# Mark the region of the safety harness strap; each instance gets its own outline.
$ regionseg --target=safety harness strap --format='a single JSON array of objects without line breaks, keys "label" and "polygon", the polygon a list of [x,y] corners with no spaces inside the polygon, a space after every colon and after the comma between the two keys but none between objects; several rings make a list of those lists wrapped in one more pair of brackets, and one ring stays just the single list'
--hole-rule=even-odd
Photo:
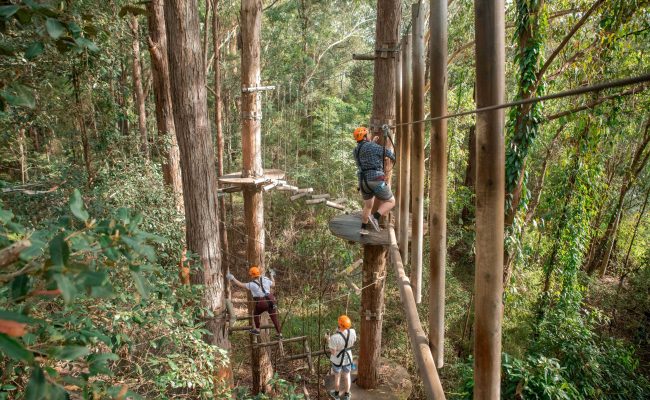
[{"label": "safety harness strap", "polygon": [[341,360],[339,364],[334,364],[335,367],[340,368],[342,367],[345,361],[346,355],[349,359],[351,364],[352,362],[351,355],[347,352],[352,349],[348,347],[348,344],[350,335],[350,331],[348,329],[348,333],[347,337],[341,332],[337,332],[344,340],[344,347],[336,356],[337,358],[341,356]]}]

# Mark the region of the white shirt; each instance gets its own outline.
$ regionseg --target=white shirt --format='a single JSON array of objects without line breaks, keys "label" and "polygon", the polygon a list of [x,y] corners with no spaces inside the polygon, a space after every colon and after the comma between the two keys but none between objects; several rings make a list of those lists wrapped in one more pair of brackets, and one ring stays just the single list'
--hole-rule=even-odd
[{"label": "white shirt", "polygon": [[[352,358],[352,350],[347,350],[348,355],[343,354],[342,353],[340,357],[336,357],[343,349],[345,345],[345,340],[338,331],[329,337],[329,349],[335,350],[334,355],[330,355],[330,360],[333,364],[337,365],[341,364],[341,359],[343,358],[342,366],[346,366],[351,364]],[[356,333],[354,329],[350,329],[342,332],[343,336],[348,337],[348,342],[347,347],[350,348],[353,346],[356,340]]]},{"label": "white shirt", "polygon": [[[253,297],[263,297],[266,295],[262,290],[259,285],[259,279],[256,279],[256,281],[252,281],[245,284],[248,290],[250,290]],[[262,277],[262,284],[267,295],[271,293],[271,286],[273,282],[272,280],[266,277]]]}]

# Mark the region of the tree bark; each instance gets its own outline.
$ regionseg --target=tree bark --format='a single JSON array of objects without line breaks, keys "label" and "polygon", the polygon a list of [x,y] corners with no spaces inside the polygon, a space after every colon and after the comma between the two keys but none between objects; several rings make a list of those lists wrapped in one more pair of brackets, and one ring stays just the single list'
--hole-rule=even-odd
[{"label": "tree bark", "polygon": [[[384,287],[386,271],[386,249],[382,246],[364,246],[363,276],[362,280],[364,289],[362,293],[361,306],[359,367],[357,384],[363,388],[368,389],[377,387],[379,383],[379,361],[381,350],[381,338],[382,318],[384,299]],[[375,60],[372,119],[370,124],[373,135],[383,137],[380,127],[384,124],[393,125],[395,117],[395,84],[396,52],[388,52],[384,58],[380,52]],[[400,2],[395,0],[377,0],[376,42],[374,46],[378,49],[384,48],[393,49],[399,44],[399,26],[401,17]],[[387,184],[390,184],[390,174],[386,174]],[[393,148],[389,141],[387,148]]]},{"label": "tree bark", "polygon": [[[261,53],[260,43],[262,11],[262,0],[241,0],[241,35],[242,39],[241,78],[241,88],[261,87]],[[248,92],[242,92],[241,98],[242,126],[242,177],[258,177],[263,175],[261,143],[261,93],[257,91]],[[255,264],[263,269],[265,242],[263,195],[261,189],[255,186],[244,187],[244,215],[247,228],[247,249],[249,264]],[[267,348],[256,348],[251,345],[251,362],[253,382],[253,394],[270,391],[269,380],[273,374],[273,369]],[[249,303],[249,312],[252,312],[253,303]]]},{"label": "tree bark", "polygon": [[[501,325],[503,309],[502,300],[503,284],[504,226],[504,207],[503,194],[505,190],[504,121],[503,109],[476,114],[477,135],[476,142],[477,160],[476,207],[475,325],[474,356],[474,399],[489,400],[496,400],[500,399],[501,353]],[[476,62],[476,106],[480,108],[503,103],[505,95],[505,8],[503,0],[497,0],[490,2],[475,0]]]},{"label": "tree bark", "polygon": [[[447,119],[432,122],[430,153],[430,206],[429,217],[430,263],[429,313],[429,333],[430,345],[437,368],[441,368],[444,363],[444,321],[445,299],[445,284],[447,205]],[[430,56],[431,117],[447,115],[447,59],[448,55],[447,10],[447,0],[430,0]]]},{"label": "tree bark", "polygon": [[[206,327],[213,334],[205,339],[224,349],[229,349],[224,290],[225,282],[221,267],[221,250],[219,244],[218,208],[217,199],[217,179],[215,169],[214,149],[209,128],[205,71],[202,67],[202,59],[198,13],[196,0],[167,0],[164,7],[168,47],[168,55],[175,128],[178,140],[181,160],[186,227],[187,248],[199,256],[203,271],[193,270],[191,276],[192,284],[204,284],[203,306],[213,311],[214,316],[207,321]],[[225,377],[231,371],[226,366]]]},{"label": "tree bark", "polygon": [[[220,46],[220,40],[218,10],[219,0],[214,0],[212,22],[214,54],[214,80],[215,102],[215,117],[217,156],[217,176],[221,177],[224,173],[224,166],[223,159],[224,147],[222,105],[221,83]],[[224,271],[226,274],[229,270],[230,264],[228,256],[229,252],[228,236],[225,224],[226,212],[225,196],[219,197],[221,246],[223,251]]]},{"label": "tree bark", "polygon": [[147,160],[149,157],[149,150],[147,134],[145,101],[142,80],[142,72],[140,58],[140,47],[139,26],[137,16],[131,15],[130,26],[132,37],[132,47],[133,57],[132,68],[133,82],[138,118],[138,122],[141,144],[141,151]]},{"label": "tree bark", "polygon": [[82,142],[83,155],[87,176],[87,183],[90,188],[94,177],[92,168],[91,151],[88,138],[86,122],[84,117],[85,113],[84,106],[81,95],[81,88],[79,80],[78,71],[73,66],[72,76],[73,74],[73,85],[75,98],[75,102],[77,107],[77,119]]},{"label": "tree bark", "polygon": [[173,113],[167,54],[167,39],[165,25],[163,0],[151,0],[147,5],[148,14],[149,42],[153,79],[153,86],[155,98],[157,127],[159,134],[165,140],[164,151],[163,173],[165,182],[173,191],[176,207],[179,212],[183,212],[183,193],[178,144],[176,136]]}]

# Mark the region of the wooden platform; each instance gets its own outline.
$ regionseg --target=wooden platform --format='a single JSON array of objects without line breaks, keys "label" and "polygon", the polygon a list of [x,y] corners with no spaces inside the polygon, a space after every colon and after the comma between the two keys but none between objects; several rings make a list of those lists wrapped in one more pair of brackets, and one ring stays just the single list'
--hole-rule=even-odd
[{"label": "wooden platform", "polygon": [[276,169],[269,169],[264,171],[264,175],[257,177],[251,177],[243,178],[241,172],[237,172],[224,175],[217,180],[222,184],[241,185],[256,185],[273,181],[282,180],[285,176],[284,171]]},{"label": "wooden platform", "polygon": [[361,211],[348,214],[342,214],[335,217],[329,222],[330,231],[336,236],[351,242],[358,242],[365,245],[390,245],[389,231],[385,228],[378,232],[371,227],[368,230],[371,234],[362,236],[359,233],[361,226]]}]

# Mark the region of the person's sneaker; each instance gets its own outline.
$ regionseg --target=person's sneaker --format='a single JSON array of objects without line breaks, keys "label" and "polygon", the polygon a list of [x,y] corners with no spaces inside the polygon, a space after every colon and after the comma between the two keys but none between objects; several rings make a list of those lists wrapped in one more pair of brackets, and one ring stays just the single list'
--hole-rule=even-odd
[{"label": "person's sneaker", "polygon": [[277,334],[273,337],[277,340],[281,340],[283,339],[283,335],[280,333],[281,334]]},{"label": "person's sneaker", "polygon": [[373,227],[376,231],[380,231],[379,221],[372,215],[369,216],[369,221]]},{"label": "person's sneaker", "polygon": [[330,390],[328,393],[330,397],[331,398],[336,400],[340,400],[339,393],[338,391]]},{"label": "person's sneaker", "polygon": [[369,235],[369,231],[367,229],[362,227],[359,232],[360,235],[363,236]]},{"label": "person's sneaker", "polygon": [[348,393],[345,393],[341,398],[340,396],[340,400],[349,400],[351,399],[351,395],[348,391]]},{"label": "person's sneaker", "polygon": [[257,329],[249,329],[251,330],[247,331],[253,335],[260,335],[260,331]]}]

